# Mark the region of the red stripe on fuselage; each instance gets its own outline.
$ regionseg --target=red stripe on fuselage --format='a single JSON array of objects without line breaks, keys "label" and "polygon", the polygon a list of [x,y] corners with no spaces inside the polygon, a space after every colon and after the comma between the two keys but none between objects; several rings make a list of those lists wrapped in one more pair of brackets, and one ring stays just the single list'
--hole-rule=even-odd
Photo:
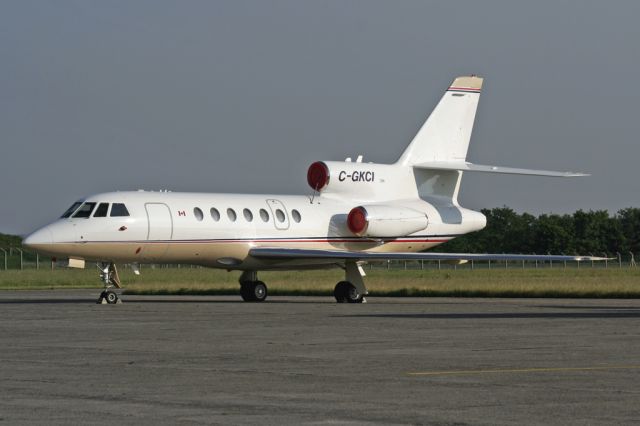
[{"label": "red stripe on fuselage", "polygon": [[[180,243],[184,244],[203,243],[284,243],[312,243],[316,242],[323,243],[335,242],[342,243],[368,243],[377,242],[380,240],[370,239],[256,239],[258,240],[243,239],[239,240],[235,239],[219,240],[180,240],[158,241],[145,241],[148,243],[152,243],[156,242],[163,243]],[[396,243],[419,242],[448,242],[451,238],[448,239],[396,239],[383,241],[383,243]]]},{"label": "red stripe on fuselage", "polygon": [[[171,244],[183,244],[238,243],[312,243],[316,242],[321,243],[372,243],[381,241],[374,239],[217,239],[215,240],[147,240],[125,241],[79,241],[74,243],[110,243],[121,244],[125,243],[146,244],[152,243]],[[447,237],[436,239],[400,239],[386,240],[382,239],[383,244],[392,243],[409,243],[413,242],[420,243],[440,243],[449,241],[455,237]]]},{"label": "red stripe on fuselage", "polygon": [[481,89],[470,88],[462,87],[454,87],[452,86],[447,89],[450,91],[463,91],[479,93],[481,92]]}]

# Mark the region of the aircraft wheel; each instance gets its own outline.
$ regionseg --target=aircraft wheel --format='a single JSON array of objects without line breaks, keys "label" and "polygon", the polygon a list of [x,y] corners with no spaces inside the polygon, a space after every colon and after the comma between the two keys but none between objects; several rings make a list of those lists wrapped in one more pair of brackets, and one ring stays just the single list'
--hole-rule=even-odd
[{"label": "aircraft wheel", "polygon": [[252,289],[252,283],[250,282],[242,282],[241,285],[240,294],[243,300],[246,302],[254,301],[253,296],[254,298],[254,295]]},{"label": "aircraft wheel", "polygon": [[260,302],[264,301],[267,297],[267,287],[265,283],[261,281],[257,281],[253,283],[253,289],[254,301]]},{"label": "aircraft wheel", "polygon": [[342,281],[337,283],[334,289],[334,296],[338,304],[339,303],[346,303],[347,301],[347,296],[349,289],[350,286],[353,286],[349,282],[345,281]]},{"label": "aircraft wheel", "polygon": [[253,281],[249,282],[245,282],[241,284],[241,296],[245,302],[260,302],[264,301],[267,297],[267,287],[265,283],[261,281]]},{"label": "aircraft wheel", "polygon": [[346,289],[346,299],[348,303],[362,303],[364,299],[362,295],[360,295],[356,287],[350,283],[348,283],[348,285]]},{"label": "aircraft wheel", "polygon": [[104,292],[104,298],[107,302],[109,304],[116,304],[118,301],[118,295],[113,291],[109,290]]}]

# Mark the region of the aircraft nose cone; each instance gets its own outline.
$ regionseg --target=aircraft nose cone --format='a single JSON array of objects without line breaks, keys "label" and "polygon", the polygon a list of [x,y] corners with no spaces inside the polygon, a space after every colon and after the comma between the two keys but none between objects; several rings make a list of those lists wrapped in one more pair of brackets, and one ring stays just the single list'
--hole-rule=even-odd
[{"label": "aircraft nose cone", "polygon": [[53,243],[53,235],[50,229],[44,227],[34,232],[26,237],[23,241],[23,246],[36,250],[41,249],[45,249]]}]

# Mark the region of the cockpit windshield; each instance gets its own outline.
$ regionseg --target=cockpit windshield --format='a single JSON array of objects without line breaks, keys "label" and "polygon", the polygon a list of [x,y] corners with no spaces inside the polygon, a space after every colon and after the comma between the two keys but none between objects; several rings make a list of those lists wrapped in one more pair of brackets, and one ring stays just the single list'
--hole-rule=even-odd
[{"label": "cockpit windshield", "polygon": [[[60,217],[64,219],[72,217],[75,218],[90,218],[92,213],[95,210],[93,217],[106,217],[109,210],[109,203],[100,203],[96,209],[96,202],[85,202],[77,201]],[[123,203],[113,203],[109,216],[114,217],[123,217],[130,216],[128,209]]]},{"label": "cockpit windshield", "polygon": [[89,218],[96,204],[95,202],[85,202],[78,210],[73,216],[73,218]]},{"label": "cockpit windshield", "polygon": [[79,202],[75,202],[71,207],[67,209],[63,215],[62,214],[61,218],[69,218],[77,209],[82,203],[83,202],[77,201]]},{"label": "cockpit windshield", "polygon": [[111,217],[119,217],[128,216],[130,215],[125,205],[121,203],[114,203],[112,206],[110,214]]},{"label": "cockpit windshield", "polygon": [[99,217],[106,217],[107,215],[108,210],[109,206],[109,203],[100,203],[97,208],[93,216],[94,218]]}]

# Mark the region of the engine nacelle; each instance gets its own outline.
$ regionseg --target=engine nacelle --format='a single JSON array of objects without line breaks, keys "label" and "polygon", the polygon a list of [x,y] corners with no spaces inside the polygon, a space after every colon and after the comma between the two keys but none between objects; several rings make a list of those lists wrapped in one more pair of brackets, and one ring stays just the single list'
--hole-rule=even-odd
[{"label": "engine nacelle", "polygon": [[328,185],[330,177],[330,172],[328,166],[323,161],[318,161],[311,164],[308,169],[307,176],[307,181],[310,187],[316,191],[320,191]]},{"label": "engine nacelle", "polygon": [[347,219],[347,224],[350,231],[356,235],[360,236],[375,237],[389,237],[406,236],[419,231],[426,229],[428,225],[428,219],[425,213],[409,208],[384,205],[367,205],[353,208],[350,212]]},{"label": "engine nacelle", "polygon": [[319,192],[324,196],[331,198],[348,198],[354,200],[388,200],[392,194],[394,199],[409,199],[418,197],[415,181],[411,168],[393,165],[370,163],[350,162],[318,161],[310,165],[307,175],[307,182],[312,189]]}]

